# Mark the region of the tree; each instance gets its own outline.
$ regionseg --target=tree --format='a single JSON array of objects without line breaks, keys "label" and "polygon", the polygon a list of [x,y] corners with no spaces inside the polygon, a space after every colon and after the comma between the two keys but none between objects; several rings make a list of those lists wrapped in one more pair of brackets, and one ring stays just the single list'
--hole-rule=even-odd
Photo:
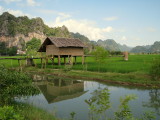
[{"label": "tree", "polygon": [[17,47],[13,46],[14,47],[8,48],[7,52],[8,50],[7,54],[8,53],[9,56],[13,56],[17,54]]},{"label": "tree", "polygon": [[0,55],[5,55],[6,53],[6,47],[5,42],[0,42]]},{"label": "tree", "polygon": [[92,53],[95,57],[96,62],[104,62],[105,58],[109,55],[108,52],[109,51],[106,51],[103,47],[97,46],[93,52]]},{"label": "tree", "polygon": [[33,56],[37,55],[37,51],[39,48],[41,44],[41,40],[36,38],[32,38],[30,42],[29,40],[26,44],[27,52],[28,57],[29,56]]},{"label": "tree", "polygon": [[0,55],[7,55],[12,56],[16,55],[17,51],[17,47],[15,46],[8,48],[6,47],[6,43],[4,42],[0,42]]}]

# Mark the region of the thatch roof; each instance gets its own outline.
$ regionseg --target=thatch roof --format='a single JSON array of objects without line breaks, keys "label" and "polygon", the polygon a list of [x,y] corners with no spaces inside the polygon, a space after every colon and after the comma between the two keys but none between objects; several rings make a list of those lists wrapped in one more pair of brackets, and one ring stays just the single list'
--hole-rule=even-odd
[{"label": "thatch roof", "polygon": [[51,37],[47,37],[43,43],[38,51],[39,52],[46,52],[46,45],[54,44],[56,47],[85,47],[85,45],[81,42],[83,41],[81,41],[77,38],[65,38]]}]

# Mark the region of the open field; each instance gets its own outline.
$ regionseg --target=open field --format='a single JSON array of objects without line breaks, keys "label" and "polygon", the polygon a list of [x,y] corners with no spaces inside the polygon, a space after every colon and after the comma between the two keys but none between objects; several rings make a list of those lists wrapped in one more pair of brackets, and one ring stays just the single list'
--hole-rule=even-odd
[{"label": "open field", "polygon": [[[99,72],[107,72],[124,73],[136,72],[145,73],[149,73],[150,69],[150,68],[152,64],[155,59],[160,59],[160,55],[130,55],[128,61],[124,61],[122,57],[110,57],[106,58],[103,63],[99,63],[95,61],[94,57],[86,57],[84,66],[81,63],[81,57],[77,58],[77,64],[73,65],[71,69],[78,70],[92,71]],[[19,67],[18,60],[0,60],[0,64],[4,64],[7,67]],[[55,59],[55,65],[52,65],[52,63],[49,59],[48,64],[47,66],[46,64],[46,68],[50,68],[59,69],[59,68],[66,69],[66,66],[63,65],[63,57],[61,60],[62,65],[60,66],[57,65],[57,59]],[[40,59],[38,60],[34,60],[35,63],[38,68],[42,68],[41,67]],[[22,65],[25,65],[25,60],[22,60]],[[18,57],[20,56],[15,56]]]}]

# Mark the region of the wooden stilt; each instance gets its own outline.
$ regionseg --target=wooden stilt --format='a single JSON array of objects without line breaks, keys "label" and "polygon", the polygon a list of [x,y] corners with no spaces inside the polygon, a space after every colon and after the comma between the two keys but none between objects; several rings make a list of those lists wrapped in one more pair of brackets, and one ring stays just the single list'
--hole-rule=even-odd
[{"label": "wooden stilt", "polygon": [[60,55],[58,55],[58,65],[61,65],[60,59]]},{"label": "wooden stilt", "polygon": [[66,64],[66,57],[64,57],[64,64]]},{"label": "wooden stilt", "polygon": [[74,64],[76,64],[76,55],[75,58]]},{"label": "wooden stilt", "polygon": [[74,57],[70,56],[70,63],[72,66],[73,62],[73,58]]},{"label": "wooden stilt", "polygon": [[82,57],[82,66],[84,63],[84,54]]},{"label": "wooden stilt", "polygon": [[70,58],[68,54],[68,64],[70,64]]},{"label": "wooden stilt", "polygon": [[52,65],[54,65],[54,55],[52,55]]},{"label": "wooden stilt", "polygon": [[48,64],[48,56],[46,56],[46,64]]},{"label": "wooden stilt", "polygon": [[59,87],[61,87],[62,80],[60,78],[59,81]]}]

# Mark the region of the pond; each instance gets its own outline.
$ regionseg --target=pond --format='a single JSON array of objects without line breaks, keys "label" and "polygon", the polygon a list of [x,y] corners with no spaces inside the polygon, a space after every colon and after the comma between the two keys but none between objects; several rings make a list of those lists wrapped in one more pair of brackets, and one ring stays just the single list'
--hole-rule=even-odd
[{"label": "pond", "polygon": [[149,89],[137,87],[127,86],[112,85],[110,84],[92,81],[82,80],[76,80],[64,78],[60,78],[52,76],[46,76],[34,75],[34,80],[35,80],[34,84],[40,89],[41,93],[38,95],[34,96],[30,96],[26,98],[22,98],[17,101],[28,103],[43,109],[56,116],[56,117],[66,119],[71,117],[69,113],[76,112],[75,116],[76,120],[85,120],[89,119],[89,107],[87,103],[85,102],[86,98],[88,101],[92,96],[91,92],[92,93],[96,90],[106,88],[108,88],[110,95],[111,108],[109,108],[106,112],[107,118],[113,118],[114,114],[118,109],[118,107],[120,104],[120,97],[124,97],[126,95],[133,94],[137,96],[137,99],[129,102],[129,105],[134,116],[139,117],[146,111],[151,111],[155,112],[156,119],[159,120],[160,118],[160,89]]}]

